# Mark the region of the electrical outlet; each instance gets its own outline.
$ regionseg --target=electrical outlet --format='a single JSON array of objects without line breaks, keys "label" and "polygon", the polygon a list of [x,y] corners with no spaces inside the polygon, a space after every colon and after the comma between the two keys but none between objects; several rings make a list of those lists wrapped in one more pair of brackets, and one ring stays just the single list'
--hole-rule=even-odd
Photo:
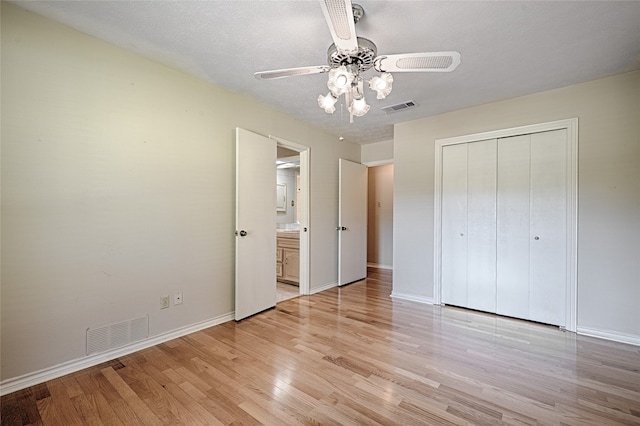
[{"label": "electrical outlet", "polygon": [[160,298],[160,309],[165,309],[170,307],[170,299],[169,295],[165,295]]},{"label": "electrical outlet", "polygon": [[174,295],[174,305],[179,305],[183,303],[183,293],[181,292],[176,292]]}]

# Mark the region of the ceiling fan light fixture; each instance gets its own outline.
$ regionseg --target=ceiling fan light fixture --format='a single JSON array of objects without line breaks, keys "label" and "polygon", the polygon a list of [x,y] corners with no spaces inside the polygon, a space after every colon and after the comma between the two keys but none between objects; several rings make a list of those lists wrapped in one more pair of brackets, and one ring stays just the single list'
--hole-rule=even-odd
[{"label": "ceiling fan light fixture", "polygon": [[392,90],[393,76],[389,73],[383,72],[379,77],[377,76],[373,77],[369,82],[369,88],[377,92],[377,99],[383,99],[390,94]]},{"label": "ceiling fan light fixture", "polygon": [[354,99],[348,109],[351,114],[355,116],[359,116],[359,117],[364,115],[369,111],[370,107],[366,102],[366,101],[363,96],[362,98],[358,99]]},{"label": "ceiling fan light fixture", "polygon": [[329,76],[328,80],[327,85],[332,94],[336,98],[345,93],[349,90],[353,81],[354,77],[353,73],[347,70],[346,66],[340,66],[340,67],[331,69],[329,72]]},{"label": "ceiling fan light fixture", "polygon": [[331,113],[335,112],[335,103],[337,102],[337,98],[332,95],[332,93],[329,93],[325,96],[321,95],[319,95],[318,100],[318,104],[320,108],[323,108],[326,113]]},{"label": "ceiling fan light fixture", "polygon": [[[369,88],[376,92],[378,100],[386,98],[392,91],[393,76],[389,72],[451,72],[460,64],[460,53],[456,51],[428,52],[380,55],[374,42],[363,37],[358,37],[355,31],[355,25],[364,15],[364,9],[350,0],[320,0],[321,7],[333,41],[327,51],[327,65],[291,68],[258,72],[254,74],[256,78],[263,80],[310,74],[328,73],[327,86],[330,92],[325,96],[318,96],[318,105],[328,113],[335,113],[335,106],[339,98],[344,95],[344,100],[340,104],[341,114],[343,105],[349,110],[351,124],[355,116],[364,116],[371,107],[365,102],[363,85],[365,81],[369,84]],[[364,80],[362,75],[372,69],[381,74],[369,80]],[[393,105],[382,109],[388,112],[400,110]],[[416,105],[411,100],[411,107]]]}]

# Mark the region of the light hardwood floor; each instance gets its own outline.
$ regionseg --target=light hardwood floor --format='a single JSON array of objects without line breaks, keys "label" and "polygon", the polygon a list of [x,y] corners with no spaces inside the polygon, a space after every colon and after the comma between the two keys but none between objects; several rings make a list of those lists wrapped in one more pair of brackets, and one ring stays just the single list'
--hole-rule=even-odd
[{"label": "light hardwood floor", "polygon": [[229,322],[1,398],[3,424],[83,425],[88,424],[207,424],[318,424],[535,425],[640,425],[640,348],[572,334],[552,327],[453,308],[446,308],[390,299],[391,275],[388,271],[370,269],[366,280],[311,296],[292,299],[278,304],[276,308],[237,323]]}]

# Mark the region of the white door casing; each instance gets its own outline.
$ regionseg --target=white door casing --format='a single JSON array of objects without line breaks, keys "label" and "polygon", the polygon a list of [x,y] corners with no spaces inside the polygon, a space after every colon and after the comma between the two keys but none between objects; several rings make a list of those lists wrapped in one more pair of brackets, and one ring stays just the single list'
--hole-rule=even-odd
[{"label": "white door casing", "polygon": [[367,166],[343,159],[339,159],[339,195],[338,240],[338,286],[343,285],[366,278],[367,232]]},{"label": "white door casing", "polygon": [[236,127],[236,227],[235,262],[235,321],[240,320],[275,306],[277,297],[276,284],[276,142],[268,138]]}]

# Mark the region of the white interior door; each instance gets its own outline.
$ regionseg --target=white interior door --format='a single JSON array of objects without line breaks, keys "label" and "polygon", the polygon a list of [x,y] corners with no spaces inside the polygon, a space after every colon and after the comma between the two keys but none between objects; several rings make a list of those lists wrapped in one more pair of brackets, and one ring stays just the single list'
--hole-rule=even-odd
[{"label": "white interior door", "polygon": [[442,237],[442,303],[491,312],[496,312],[496,259],[495,255],[496,233],[496,169],[497,143],[496,139],[444,146],[442,152]]},{"label": "white interior door", "polygon": [[498,184],[497,207],[497,314],[527,319],[529,315],[529,278],[530,258],[529,254],[530,244],[529,239],[530,215],[530,186],[529,181],[530,167],[529,143],[531,135],[523,135],[507,138],[503,138],[498,141]]},{"label": "white interior door", "polygon": [[443,171],[442,182],[442,302],[446,304],[467,307],[467,176],[468,144],[458,144],[443,147],[442,156]]},{"label": "white interior door", "polygon": [[491,312],[495,312],[496,308],[496,184],[497,139],[491,139],[468,144],[467,201],[468,208],[467,213],[467,306],[473,309]]},{"label": "white interior door", "polygon": [[545,323],[566,326],[566,311],[568,272],[567,267],[567,196],[568,192],[567,177],[567,131],[564,129],[531,134],[531,192],[530,229],[530,261],[532,266],[530,270],[530,319]]},{"label": "white interior door", "polygon": [[567,136],[565,129],[499,139],[497,219],[497,313],[562,326],[566,326],[566,307],[568,282],[567,259],[567,201],[568,197],[567,174]]},{"label": "white interior door", "polygon": [[566,327],[569,331],[576,331],[577,164],[577,119],[571,119],[444,139],[436,141],[436,191],[434,200],[436,213],[434,279],[434,302],[457,305],[484,311]]},{"label": "white interior door", "polygon": [[277,298],[276,279],[276,141],[237,127],[236,132],[236,234],[235,257],[235,320],[237,321],[275,306]]},{"label": "white interior door", "polygon": [[367,230],[367,166],[339,158],[339,209],[338,232],[339,237],[338,264],[338,285],[343,285],[366,278]]}]

